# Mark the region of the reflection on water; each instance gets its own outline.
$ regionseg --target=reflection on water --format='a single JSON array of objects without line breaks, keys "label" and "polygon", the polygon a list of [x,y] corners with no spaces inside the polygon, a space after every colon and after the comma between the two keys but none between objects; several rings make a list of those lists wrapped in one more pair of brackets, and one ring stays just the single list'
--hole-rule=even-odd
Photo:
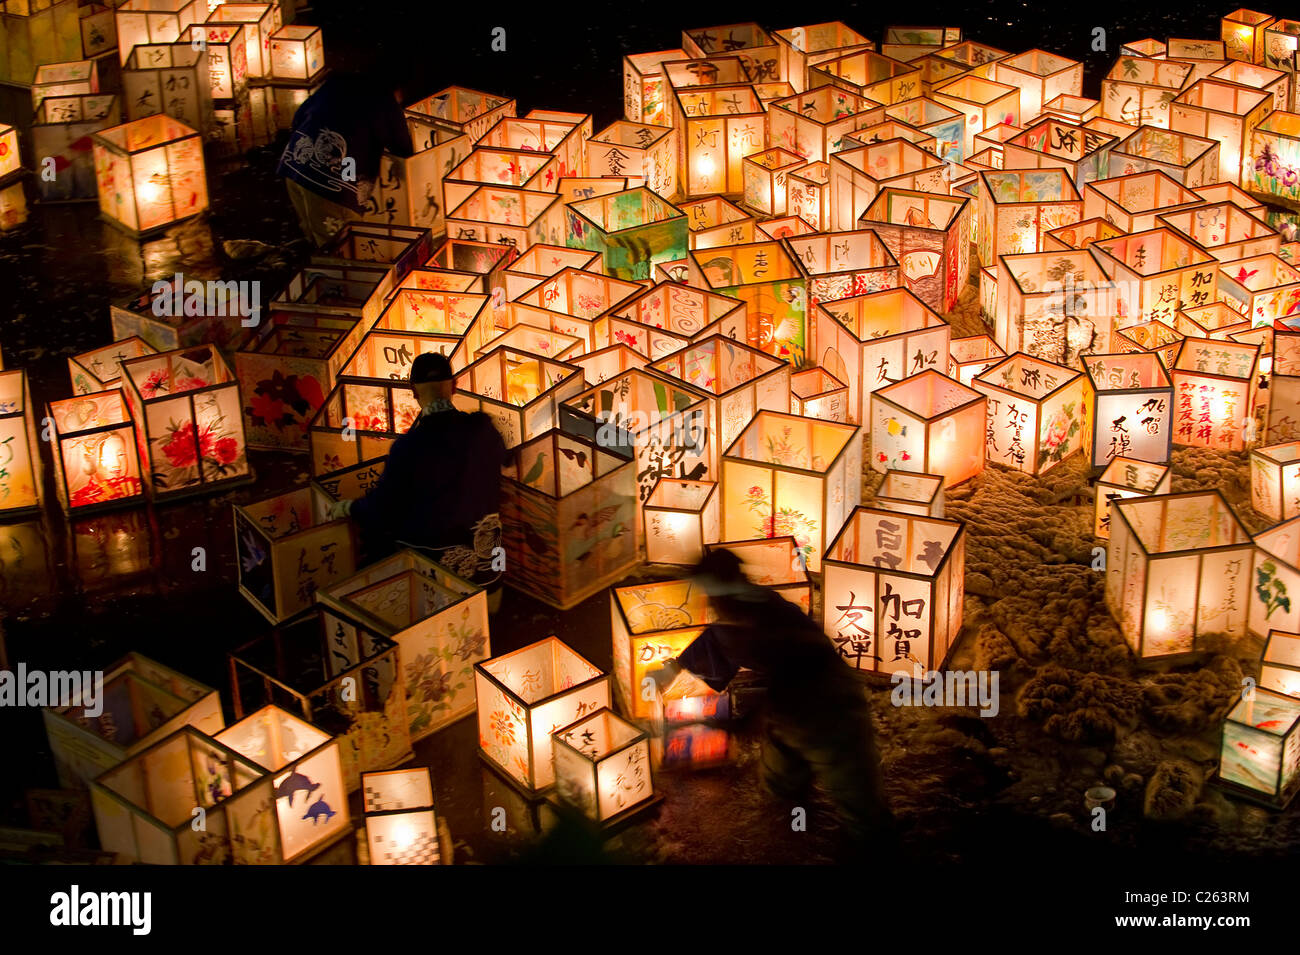
[{"label": "reflection on water", "polygon": [[24,603],[55,592],[55,572],[49,548],[49,532],[43,517],[24,522],[0,525],[0,602],[11,612],[20,601]]},{"label": "reflection on water", "polygon": [[22,179],[0,189],[0,232],[9,231],[26,223],[28,219],[28,207]]},{"label": "reflection on water", "polygon": [[81,591],[93,591],[118,588],[152,572],[160,554],[160,537],[156,520],[151,510],[136,508],[72,521],[72,528],[69,561],[71,575]]}]

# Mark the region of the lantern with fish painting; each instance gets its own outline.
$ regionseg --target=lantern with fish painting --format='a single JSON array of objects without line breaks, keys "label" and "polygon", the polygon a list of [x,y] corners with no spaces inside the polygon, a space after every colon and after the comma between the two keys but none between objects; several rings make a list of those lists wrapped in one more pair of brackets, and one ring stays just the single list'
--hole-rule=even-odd
[{"label": "lantern with fish painting", "polygon": [[1300,269],[1288,263],[1276,254],[1266,254],[1223,263],[1217,271],[1217,290],[1219,300],[1237,311],[1253,326],[1267,326],[1300,313]]},{"label": "lantern with fish painting", "polygon": [[741,244],[755,241],[755,216],[721,196],[712,196],[698,200],[678,202],[677,207],[687,216],[688,244],[690,249],[705,249],[718,246]]},{"label": "lantern with fish painting", "polygon": [[980,223],[978,249],[981,262],[991,265],[997,261],[997,256],[1040,252],[1045,232],[1078,222],[1083,216],[1083,202],[1069,174],[1060,168],[1039,170],[1006,170],[980,173],[979,219]]},{"label": "lantern with fish painting", "polygon": [[308,487],[246,505],[234,505],[235,546],[239,557],[238,578],[240,593],[273,624],[286,620],[312,605],[317,590],[354,572],[357,549],[354,526],[347,520],[330,520],[327,514],[330,499]]},{"label": "lantern with fish painting", "polygon": [[1135,126],[1148,125],[1169,129],[1169,104],[1187,85],[1193,68],[1190,63],[1173,60],[1121,56],[1101,82],[1101,117]]},{"label": "lantern with fish painting", "polygon": [[1077,452],[1086,450],[1092,434],[1087,397],[1087,380],[1082,372],[1045,361],[1023,353],[1015,353],[974,378],[971,387],[988,397],[986,437],[987,460],[1035,475],[1044,474]]},{"label": "lantern with fish painting", "polygon": [[1094,527],[1094,536],[1103,540],[1109,540],[1113,501],[1145,496],[1171,493],[1172,469],[1166,465],[1151,463],[1117,456],[1111,459],[1095,484]]},{"label": "lantern with fish painting", "polygon": [[18,369],[0,371],[0,515],[14,515],[37,508],[40,503],[42,485],[40,453],[26,372]]},{"label": "lantern with fish painting", "polygon": [[747,207],[764,216],[785,215],[787,208],[787,174],[806,163],[799,155],[780,147],[774,147],[763,151],[752,153],[742,160],[742,170],[744,185],[744,202]]},{"label": "lantern with fish painting", "polygon": [[894,139],[836,152],[830,157],[831,217],[829,226],[823,222],[821,229],[842,232],[854,229],[859,219],[883,188],[890,187],[946,194],[947,189],[944,178],[947,166],[933,154],[904,139]]},{"label": "lantern with fish painting", "polygon": [[744,339],[756,343],[758,348],[797,367],[803,364],[809,343],[808,338],[805,276],[785,242],[765,241],[688,252],[688,268],[694,285],[746,303],[751,331]]},{"label": "lantern with fish painting", "polygon": [[613,447],[605,448],[591,440],[552,430],[521,444],[503,475],[501,513],[507,557],[506,582],[553,606],[566,610],[627,574],[637,562],[638,471],[631,455]]},{"label": "lantern with fish painting", "polygon": [[1018,89],[993,80],[972,75],[963,75],[933,87],[931,97],[937,102],[961,113],[965,117],[963,133],[962,156],[971,156],[976,152],[975,135],[1002,124],[1019,127],[1020,123],[1020,93]]},{"label": "lantern with fish painting", "polygon": [[985,425],[986,399],[982,393],[955,382],[934,369],[929,369],[874,391],[870,398],[871,468],[882,473],[895,470],[944,475],[949,487],[955,486],[975,476],[985,468],[985,449],[982,431]]},{"label": "lantern with fish painting", "polygon": [[608,709],[603,709],[551,734],[557,794],[561,801],[580,810],[587,817],[605,826],[615,825],[644,808],[655,796],[652,776],[649,738],[644,731],[615,715]]},{"label": "lantern with fish painting", "polygon": [[827,551],[823,581],[822,628],[841,658],[855,670],[884,675],[898,673],[919,678],[929,671],[940,670],[961,631],[964,599],[965,525],[960,521],[903,514],[894,511],[858,506],[854,510]]},{"label": "lantern with fish painting", "polygon": [[725,539],[740,539],[752,536],[794,536],[809,572],[818,572],[827,541],[837,532],[859,499],[862,448],[861,429],[853,425],[769,411],[759,411],[722,458],[723,518],[722,534]]},{"label": "lantern with fish painting", "polygon": [[968,337],[951,339],[949,343],[949,359],[947,376],[968,387],[974,378],[1006,356],[1005,352],[987,334]]},{"label": "lantern with fish painting", "polygon": [[454,404],[464,412],[482,411],[491,416],[509,449],[537,437],[557,425],[560,404],[581,392],[584,382],[581,369],[566,363],[503,347],[493,350],[457,373]]},{"label": "lantern with fish painting", "polygon": [[371,865],[441,865],[441,850],[434,802],[431,770],[427,766],[418,768],[364,773],[361,778],[364,791],[363,806],[366,842]]},{"label": "lantern with fish painting", "polygon": [[896,470],[888,470],[871,503],[876,508],[924,517],[943,517],[945,476],[941,474],[930,474]]},{"label": "lantern with fish painting", "polygon": [[671,91],[663,71],[663,62],[684,59],[688,56],[682,48],[637,54],[628,54],[623,57],[624,118],[630,122],[664,126],[671,122],[671,109],[668,101]]},{"label": "lantern with fish painting", "polygon": [[132,336],[74,356],[67,360],[73,394],[86,395],[121,386],[122,369],[120,364],[126,360],[156,353],[156,349],[138,337]]},{"label": "lantern with fish painting", "polygon": [[104,217],[134,235],[140,236],[202,212],[208,208],[208,194],[200,134],[194,129],[163,113],[92,133],[100,211]]},{"label": "lantern with fish painting", "polygon": [[857,225],[874,231],[899,263],[901,283],[935,311],[952,311],[965,285],[970,266],[969,255],[970,222],[974,204],[968,199],[886,187],[881,191],[860,217]]},{"label": "lantern with fish painting", "polygon": [[772,103],[768,107],[768,141],[773,146],[808,161],[827,161],[831,154],[849,146],[844,137],[885,120],[885,109],[880,103],[833,86],[821,86]]},{"label": "lantern with fish painting", "polygon": [[718,85],[681,88],[673,92],[673,126],[678,130],[678,186],[687,198],[717,193],[740,195],[744,189],[742,157],[766,148],[767,115],[754,87],[746,85]]},{"label": "lantern with fish painting", "polygon": [[810,88],[809,68],[826,61],[855,52],[874,49],[874,44],[861,34],[839,21],[833,21],[773,31],[771,35],[777,42],[780,75],[784,76],[798,93]]},{"label": "lantern with fish painting", "polygon": [[600,131],[587,141],[585,175],[591,177],[601,176],[630,177],[642,180],[637,185],[642,185],[663,197],[671,197],[677,192],[677,131],[672,128],[643,123],[620,120]]},{"label": "lantern with fish painting", "polygon": [[1226,81],[1206,78],[1198,80],[1169,103],[1170,128],[1217,141],[1220,145],[1218,170],[1214,180],[1244,185],[1248,180],[1245,166],[1250,152],[1252,132],[1273,109],[1273,98],[1269,93]]},{"label": "lantern with fish painting", "polygon": [[116,7],[115,18],[120,62],[125,63],[134,47],[143,44],[176,43],[190,25],[204,22],[208,17],[206,0],[127,0]]},{"label": "lantern with fish painting", "polygon": [[814,89],[830,85],[850,92],[883,105],[888,105],[923,94],[920,68],[866,49],[825,61],[809,68],[809,88]]},{"label": "lantern with fish painting", "polygon": [[1244,449],[1243,427],[1254,417],[1254,383],[1258,368],[1259,346],[1187,336],[1182,343],[1171,373],[1177,405],[1173,443],[1177,445],[1236,451]]},{"label": "lantern with fish painting", "polygon": [[679,210],[649,188],[639,188],[569,204],[567,211],[567,246],[603,253],[604,273],[615,278],[626,280],[651,278],[654,265],[684,257],[687,250],[687,219]]},{"label": "lantern with fish painting", "polygon": [[295,24],[282,26],[271,34],[269,44],[269,68],[267,78],[272,81],[311,84],[324,72],[325,62],[322,33],[320,27]]},{"label": "lantern with fish painting", "polygon": [[1165,368],[1156,354],[1149,352],[1082,356],[1092,407],[1092,467],[1105,467],[1117,456],[1162,464],[1168,461],[1171,449],[1173,408],[1173,387]]},{"label": "lantern with fish painting", "polygon": [[1250,450],[1251,490],[1252,508],[1273,522],[1280,522],[1300,515],[1300,441],[1289,442],[1256,448]]},{"label": "lantern with fish painting", "polygon": [[669,580],[612,588],[610,594],[615,689],[622,711],[635,720],[652,716],[653,699],[644,692],[646,680],[652,672],[668,660],[677,657],[698,638],[715,618],[712,614],[706,593],[689,580]]},{"label": "lantern with fish painting", "polygon": [[480,755],[518,786],[530,793],[548,789],[555,782],[551,733],[610,705],[610,678],[553,636],[513,652],[476,664],[475,669]]},{"label": "lantern with fish painting", "polygon": [[678,283],[661,282],[641,293],[619,303],[594,323],[594,335],[598,345],[624,344],[653,361],[679,350],[689,342],[719,334],[747,341],[749,332],[745,304],[738,300]]},{"label": "lantern with fish painting", "polygon": [[1260,688],[1236,703],[1224,719],[1221,736],[1219,764],[1213,782],[1227,792],[1274,809],[1285,809],[1295,795],[1300,774],[1300,698]]},{"label": "lantern with fish painting", "polygon": [[278,706],[269,705],[218,733],[214,739],[266,771],[273,779],[281,862],[290,863],[303,858],[352,829],[337,740]]},{"label": "lantern with fish painting", "polygon": [[1300,633],[1282,631],[1274,629],[1269,631],[1261,659],[1260,684],[1262,688],[1295,698],[1300,698]]},{"label": "lantern with fish painting", "polygon": [[1083,218],[1102,217],[1123,232],[1130,234],[1156,228],[1156,217],[1204,205],[1204,200],[1159,170],[1145,172],[1086,183],[1083,189]]},{"label": "lantern with fish painting", "polygon": [[1221,20],[1221,38],[1225,47],[1226,56],[1232,60],[1239,60],[1251,63],[1263,63],[1266,49],[1265,33],[1275,22],[1276,18],[1268,14],[1260,13],[1242,7],[1223,16]]},{"label": "lantern with fish painting", "polygon": [[1019,115],[1026,121],[1032,120],[1042,112],[1044,103],[1061,94],[1078,95],[1082,94],[1083,66],[1081,62],[1035,48],[1023,53],[999,59],[993,66],[993,80],[1020,90]]},{"label": "lantern with fish painting", "polygon": [[724,549],[740,557],[742,573],[753,583],[769,589],[800,608],[805,614],[810,613],[812,583],[803,557],[804,553],[792,535],[736,541],[725,541],[705,546],[706,553]]},{"label": "lantern with fish painting", "polygon": [[1117,327],[1156,320],[1172,325],[1179,308],[1201,306],[1213,301],[1218,261],[1193,242],[1164,226],[1158,228],[1093,242],[1091,248],[1098,263],[1109,278],[1115,282]]},{"label": "lantern with fish painting", "polygon": [[135,426],[130,410],[120,390],[115,389],[53,402],[47,407],[53,445],[57,495],[66,513],[83,512],[116,505],[143,502],[145,494],[142,480]]},{"label": "lantern with fish painting", "polygon": [[821,367],[815,366],[791,375],[791,412],[802,416],[820,418],[831,421],[848,422],[848,385]]},{"label": "lantern with fish painting", "polygon": [[705,544],[717,542],[720,534],[719,495],[716,482],[660,477],[643,505],[646,554],[648,562],[693,566],[703,557]]},{"label": "lantern with fish painting", "polygon": [[1253,545],[1249,534],[1218,491],[1200,491],[1114,500],[1111,504],[1110,540],[1107,548],[1106,603],[1138,659],[1187,655],[1201,648],[1201,637],[1212,632],[1236,637],[1245,636],[1249,599],[1246,593]]},{"label": "lantern with fish painting", "polygon": [[[1158,216],[1157,221],[1189,239],[1220,262],[1227,262],[1280,251],[1283,238],[1263,221],[1230,201],[1221,201],[1181,212]],[[1209,304],[1212,298],[1207,298],[1191,306]]]},{"label": "lantern with fish painting", "polygon": [[999,256],[997,270],[997,295],[994,336],[999,346],[1009,354],[1020,351],[1063,365],[1077,365],[1079,356],[1110,351],[1111,327],[1115,313],[1116,283],[1108,278],[1092,253],[1085,249],[1066,252],[1045,252]]}]

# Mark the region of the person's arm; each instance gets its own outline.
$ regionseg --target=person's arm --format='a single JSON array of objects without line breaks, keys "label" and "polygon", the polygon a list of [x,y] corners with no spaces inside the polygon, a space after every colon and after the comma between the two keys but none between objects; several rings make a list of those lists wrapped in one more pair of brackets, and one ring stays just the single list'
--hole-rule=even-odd
[{"label": "person's arm", "polygon": [[717,692],[722,692],[739,670],[739,666],[726,655],[721,646],[714,631],[714,626],[707,627],[676,659],[677,664],[697,676],[711,688]]},{"label": "person's arm", "polygon": [[411,456],[408,448],[409,442],[399,438],[392,445],[380,478],[364,497],[352,501],[348,513],[359,524],[372,528],[382,528],[386,533],[401,526],[401,516],[404,509],[410,506],[411,496],[409,492],[412,478]]}]

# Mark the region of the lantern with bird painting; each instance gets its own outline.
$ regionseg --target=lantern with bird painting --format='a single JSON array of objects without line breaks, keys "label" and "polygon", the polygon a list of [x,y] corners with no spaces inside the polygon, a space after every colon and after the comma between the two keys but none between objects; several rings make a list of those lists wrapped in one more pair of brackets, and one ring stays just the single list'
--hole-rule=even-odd
[{"label": "lantern with bird painting", "polygon": [[987,334],[968,337],[951,339],[949,343],[949,359],[947,375],[967,387],[975,377],[1005,357],[1005,353]]},{"label": "lantern with bird painting", "polygon": [[567,207],[567,246],[602,253],[605,273],[617,279],[632,280],[651,278],[654,265],[682,258],[687,250],[687,220],[681,211],[646,186],[573,203]]},{"label": "lantern with bird painting", "polygon": [[985,424],[986,398],[982,393],[955,382],[935,369],[928,369],[876,390],[870,396],[871,468],[882,473],[895,470],[942,474],[950,487],[966,481],[984,469],[985,453],[982,429]]},{"label": "lantern with bird painting", "polygon": [[648,562],[693,566],[703,557],[705,544],[718,542],[720,532],[720,498],[716,482],[665,477],[660,477],[643,505],[646,554]]},{"label": "lantern with bird painting", "polygon": [[610,678],[552,635],[525,648],[475,664],[475,673],[480,755],[516,785],[529,793],[546,790],[555,782],[552,754],[552,733],[610,705]]},{"label": "lantern with bird painting", "polygon": [[92,134],[100,211],[106,219],[137,237],[206,211],[208,205],[208,192],[199,131],[165,114],[157,114]]},{"label": "lantern with bird painting", "polygon": [[878,674],[900,674],[918,678],[942,667],[962,628],[966,539],[963,522],[860,506],[853,511],[827,551],[823,581],[822,628],[841,658],[855,670]]},{"label": "lantern with bird painting", "polygon": [[1090,441],[1093,467],[1105,467],[1117,456],[1162,464],[1168,461],[1171,449],[1173,410],[1173,388],[1166,370],[1158,356],[1150,351],[1123,354],[1082,356],[1092,408],[1091,418],[1093,430]]},{"label": "lantern with bird painting", "polygon": [[1238,701],[1227,714],[1222,727],[1219,762],[1213,781],[1226,792],[1275,809],[1285,809],[1295,794],[1300,776],[1300,699],[1260,687]]},{"label": "lantern with bird painting", "polygon": [[134,422],[121,390],[115,389],[52,402],[48,407],[48,420],[51,424],[57,497],[67,513],[95,510],[103,507],[142,502],[145,496]]},{"label": "lantern with bird painting", "polygon": [[802,416],[821,418],[825,420],[848,422],[848,385],[819,365],[791,375],[791,412]]},{"label": "lantern with bird painting", "polygon": [[767,114],[753,86],[736,84],[679,88],[673,92],[673,126],[678,130],[678,189],[687,197],[700,197],[714,193],[740,195],[744,189],[742,158],[767,146]]},{"label": "lantern with bird painting", "polygon": [[1275,254],[1265,254],[1220,264],[1217,275],[1217,287],[1218,299],[1238,312],[1253,326],[1270,326],[1276,321],[1288,319],[1300,313],[1300,269]]},{"label": "lantern with bird painting", "polygon": [[872,504],[876,508],[925,517],[943,517],[945,476],[941,474],[930,474],[889,469],[875,494]]},{"label": "lantern with bird painting", "polygon": [[823,23],[793,27],[772,32],[771,36],[777,41],[780,72],[798,93],[810,88],[809,68],[826,61],[855,52],[874,49],[874,43],[839,20]]},{"label": "lantern with bird painting", "polygon": [[684,652],[715,618],[704,592],[690,580],[670,580],[612,588],[610,594],[615,689],[622,711],[635,720],[652,716],[653,698],[644,692],[646,680],[655,669]]},{"label": "lantern with bird painting", "polygon": [[972,388],[988,397],[986,430],[987,460],[1035,475],[1042,475],[1076,453],[1087,449],[1092,433],[1085,375],[1081,372],[1018,352],[988,369],[972,380]]},{"label": "lantern with bird painting", "polygon": [[1300,698],[1300,633],[1282,631],[1274,629],[1269,631],[1261,659],[1260,684],[1262,688],[1295,698]]},{"label": "lantern with bird painting", "polygon": [[590,819],[604,826],[616,825],[646,807],[655,797],[652,775],[650,741],[645,731],[615,715],[607,707],[553,732],[552,741],[557,795],[561,801],[577,809]]},{"label": "lantern with bird painting", "polygon": [[1170,374],[1177,406],[1173,441],[1175,445],[1238,451],[1244,448],[1243,428],[1254,416],[1254,384],[1258,369],[1259,345],[1220,341],[1188,336],[1183,341]]},{"label": "lantern with bird painting", "polygon": [[684,59],[688,56],[682,48],[624,55],[622,63],[623,69],[624,117],[628,122],[666,126],[671,120],[671,109],[667,98],[672,94],[663,71],[663,62]]},{"label": "lantern with bird painting", "polygon": [[1109,540],[1113,501],[1136,497],[1171,493],[1172,469],[1166,465],[1147,462],[1117,456],[1111,459],[1095,484],[1094,527],[1094,536],[1102,540]]},{"label": "lantern with bird painting", "polygon": [[990,79],[966,73],[932,88],[930,95],[935,101],[962,114],[964,118],[962,156],[970,156],[977,152],[974,136],[1002,124],[1020,127],[1020,93],[1018,89]]},{"label": "lantern with bird painting", "polygon": [[371,865],[441,865],[441,848],[433,795],[432,774],[428,766],[409,769],[363,773],[361,779],[364,790],[363,806],[366,842]]},{"label": "lantern with bird painting", "polygon": [[632,183],[648,188],[661,197],[671,197],[677,192],[677,132],[674,128],[624,120],[619,120],[595,134],[587,141],[585,175],[591,177],[603,176],[628,177],[638,181]]},{"label": "lantern with bird painting", "polygon": [[859,219],[883,188],[891,187],[946,194],[948,190],[944,176],[948,167],[931,153],[904,139],[894,139],[835,152],[830,158],[830,222],[821,224],[822,230],[847,231],[855,228]]},{"label": "lantern with bird painting", "polygon": [[1284,443],[1255,448],[1250,451],[1251,489],[1251,503],[1254,510],[1277,523],[1300,515],[1300,441],[1289,441]]},{"label": "lantern with bird painting", "polygon": [[899,263],[901,284],[936,311],[952,311],[965,285],[970,266],[969,237],[974,203],[969,199],[887,187],[881,191],[860,217],[858,225],[874,232]]},{"label": "lantern with bird painting", "polygon": [[1109,352],[1116,297],[1116,283],[1107,277],[1092,251],[1085,249],[1066,252],[1044,252],[999,256],[997,270],[997,297],[993,337],[1007,354],[1023,351],[1061,365],[1076,366],[1080,355]]}]

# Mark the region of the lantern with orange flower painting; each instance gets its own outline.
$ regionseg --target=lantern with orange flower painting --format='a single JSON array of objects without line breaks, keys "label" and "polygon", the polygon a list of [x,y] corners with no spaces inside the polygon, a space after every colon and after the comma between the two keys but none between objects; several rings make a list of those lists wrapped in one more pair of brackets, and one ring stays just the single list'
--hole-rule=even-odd
[{"label": "lantern with orange flower painting", "polygon": [[205,211],[208,206],[208,193],[200,133],[163,113],[92,133],[100,211],[105,218],[137,236],[152,232]]},{"label": "lantern with orange flower painting", "polygon": [[1091,246],[1095,258],[1110,279],[1115,281],[1117,327],[1158,319],[1172,325],[1176,312],[1186,305],[1200,305],[1213,300],[1218,261],[1194,243],[1165,226],[1119,237],[1094,242]]},{"label": "lantern with orange flower painting", "polygon": [[820,86],[788,98],[776,100],[769,105],[768,140],[772,145],[802,157],[804,161],[827,161],[830,155],[846,147],[845,136],[885,120],[884,107],[878,102],[834,86]]},{"label": "lantern with orange flower painting", "polygon": [[594,323],[594,337],[600,347],[616,343],[623,344],[654,361],[685,346],[691,341],[717,334],[744,340],[749,332],[744,303],[731,298],[677,283],[663,282],[621,302]]},{"label": "lantern with orange flower painting", "polygon": [[566,245],[603,253],[604,272],[614,278],[630,280],[651,278],[655,264],[683,258],[687,250],[687,220],[680,210],[645,186],[626,191],[571,203],[565,213],[567,220]]},{"label": "lantern with orange flower painting", "polygon": [[719,195],[706,198],[676,203],[677,208],[687,216],[688,242],[690,249],[702,249],[725,245],[732,245],[755,241],[755,216]]},{"label": "lantern with orange flower painting", "polygon": [[976,152],[975,135],[1002,124],[1019,127],[1020,123],[1020,92],[1015,88],[993,80],[966,74],[933,87],[930,95],[937,102],[961,113],[964,117],[962,155],[971,156]]},{"label": "lantern with orange flower painting", "polygon": [[876,508],[924,517],[943,517],[945,476],[938,474],[929,474],[898,470],[888,470],[874,497],[872,504]]},{"label": "lantern with orange flower painting", "polygon": [[969,249],[970,221],[973,203],[968,199],[886,187],[881,191],[859,219],[859,225],[874,232],[899,262],[901,285],[911,290],[929,306],[939,311],[951,311],[955,306],[969,271]]},{"label": "lantern with orange flower painting", "polygon": [[625,176],[634,178],[633,185],[642,185],[665,197],[672,197],[677,190],[677,131],[673,128],[620,120],[593,135],[586,143],[585,176]]},{"label": "lantern with orange flower painting", "polygon": [[476,147],[459,163],[442,176],[442,194],[447,209],[455,209],[481,185],[500,185],[517,187],[532,191],[551,192],[545,186],[548,181],[554,183],[558,169],[558,160],[551,154],[509,149]]},{"label": "lantern with orange flower painting", "polygon": [[1290,441],[1283,443],[1251,449],[1250,454],[1251,486],[1251,506],[1274,523],[1300,516],[1300,441]]},{"label": "lantern with orange flower painting", "polygon": [[1104,467],[1117,457],[1162,464],[1168,461],[1171,447],[1173,408],[1173,389],[1168,375],[1158,356],[1150,352],[1081,356],[1087,378],[1093,431],[1089,443],[1092,449],[1092,467]]},{"label": "lantern with orange flower painting", "polygon": [[1169,129],[1169,102],[1186,87],[1193,68],[1190,63],[1172,60],[1122,56],[1101,81],[1101,117],[1119,121],[1135,127],[1143,124]]},{"label": "lantern with orange flower painting", "polygon": [[746,303],[751,331],[743,340],[758,342],[759,348],[798,367],[803,363],[809,344],[807,313],[807,278],[785,242],[765,241],[745,244],[724,246],[688,252],[688,267],[691,284]]},{"label": "lantern with orange flower painting", "polygon": [[369,379],[339,374],[335,384],[308,423],[307,430],[313,475],[322,475],[375,458],[386,456],[393,441],[413,424],[420,414],[420,407],[406,381],[386,378]]},{"label": "lantern with orange flower painting", "polygon": [[948,192],[944,177],[947,166],[933,154],[903,139],[896,139],[836,152],[830,158],[831,226],[822,225],[822,230],[847,231],[855,228],[858,220],[884,187],[892,187],[944,194]]},{"label": "lantern with orange flower painting", "polygon": [[1007,354],[1022,351],[1065,365],[1075,365],[1080,354],[1105,353],[1110,349],[1116,298],[1115,282],[1107,276],[1091,250],[1031,253],[999,256],[997,271],[997,293],[994,338]]},{"label": "lantern with orange flower painting", "polygon": [[18,132],[13,126],[0,123],[0,182],[4,181],[21,170],[21,157],[19,153]]},{"label": "lantern with orange flower painting", "polygon": [[1171,493],[1172,471],[1169,466],[1120,457],[1114,457],[1095,483],[1094,536],[1103,540],[1109,540],[1112,507],[1113,501],[1149,495],[1166,494]]},{"label": "lantern with orange flower painting", "polygon": [[1254,385],[1258,367],[1259,346],[1189,337],[1183,341],[1171,372],[1177,406],[1173,441],[1175,445],[1237,451],[1244,449],[1243,427],[1254,417]]},{"label": "lantern with orange flower painting", "polygon": [[882,473],[892,470],[942,474],[950,487],[966,481],[985,469],[984,429],[986,396],[948,378],[936,370],[928,369],[893,384],[875,390],[870,397],[871,468]]},{"label": "lantern with orange flower painting", "polygon": [[1300,270],[1273,253],[1223,263],[1217,273],[1218,299],[1238,312],[1254,326],[1267,326],[1300,313]]},{"label": "lantern with orange flower painting", "polygon": [[923,94],[919,67],[869,50],[861,50],[809,67],[809,89],[832,85],[885,106]]},{"label": "lantern with orange flower painting", "polygon": [[981,181],[979,203],[979,254],[981,263],[994,264],[999,256],[1041,251],[1044,233],[1083,219],[1083,203],[1070,175],[1063,169],[1038,170],[1006,170],[980,173]]},{"label": "lantern with orange flower painting", "polygon": [[862,50],[874,50],[874,44],[864,36],[838,20],[774,31],[771,35],[777,42],[780,73],[799,93],[809,88],[809,68],[825,61]]},{"label": "lantern with orange flower painting", "polygon": [[1044,474],[1074,454],[1087,449],[1092,433],[1086,378],[1082,372],[1017,352],[974,378],[971,387],[988,398],[986,436],[987,460],[1035,475]]},{"label": "lantern with orange flower painting", "polygon": [[[514,261],[516,248],[504,243],[475,240],[448,235],[436,246],[425,264],[428,268],[474,276],[473,284],[464,289],[445,288],[446,291],[470,291],[498,296],[496,289],[505,286],[501,275],[505,268]],[[402,283],[405,287],[438,290],[444,287],[438,283],[423,284],[413,278],[415,270]]]},{"label": "lantern with orange flower painting", "polygon": [[1226,56],[1232,60],[1239,60],[1251,63],[1263,63],[1266,49],[1265,31],[1274,24],[1276,17],[1244,8],[1240,8],[1223,16],[1221,20],[1221,37],[1225,46]]},{"label": "lantern with orange flower painting", "polygon": [[678,182],[680,191],[690,198],[717,193],[740,195],[744,189],[742,158],[765,148],[767,140],[767,115],[757,93],[752,86],[738,84],[681,88],[674,91],[673,126],[678,130]]},{"label": "lantern with orange flower painting", "polygon": [[841,422],[848,422],[848,385],[821,367],[816,366],[791,375],[791,411],[797,415]]},{"label": "lantern with orange flower painting", "polygon": [[48,419],[51,424],[57,496],[66,513],[87,512],[109,506],[138,503],[145,498],[134,419],[120,389],[115,389],[53,402],[49,405]]},{"label": "lantern with orange flower painting", "polygon": [[[1228,200],[1180,212],[1159,216],[1157,222],[1183,235],[1221,262],[1279,252],[1283,237],[1261,220]],[[1198,304],[1209,304],[1208,299]]]},{"label": "lantern with orange flower painting", "polygon": [[687,55],[683,49],[677,48],[662,51],[625,55],[622,61],[624,118],[630,122],[664,126],[670,121],[671,113],[668,97],[671,93],[661,65],[666,61],[685,59]]}]

